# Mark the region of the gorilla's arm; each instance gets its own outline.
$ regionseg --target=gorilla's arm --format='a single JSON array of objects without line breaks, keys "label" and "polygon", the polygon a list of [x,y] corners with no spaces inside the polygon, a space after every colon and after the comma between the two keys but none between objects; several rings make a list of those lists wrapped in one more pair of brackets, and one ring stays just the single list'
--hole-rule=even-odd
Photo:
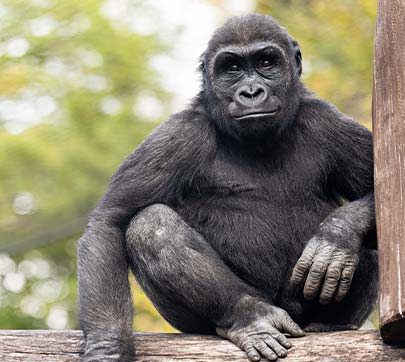
[{"label": "gorilla's arm", "polygon": [[319,100],[318,109],[314,113],[319,117],[318,124],[318,136],[323,138],[325,150],[329,156],[329,163],[328,168],[330,172],[328,184],[331,193],[343,198],[349,202],[333,211],[320,225],[314,236],[309,242],[293,271],[291,280],[294,286],[299,286],[305,279],[304,296],[308,299],[312,299],[320,293],[320,302],[325,305],[333,300],[338,301],[343,299],[349,290],[352,278],[357,266],[361,247],[376,248],[376,241],[373,186],[373,159],[372,136],[367,129],[342,114],[334,107]]},{"label": "gorilla's arm", "polygon": [[208,146],[213,143],[206,139],[210,134],[209,130],[201,128],[202,122],[198,122],[198,113],[189,111],[181,113],[162,125],[140,146],[130,155],[113,177],[106,193],[91,215],[87,230],[79,241],[78,248],[79,296],[79,314],[80,324],[87,338],[85,361],[113,360],[130,361],[133,354],[131,337],[132,323],[132,305],[128,280],[128,264],[124,244],[125,229],[130,219],[140,210],[146,206],[157,202],[170,204],[179,197],[183,184],[191,181],[194,174],[208,153]]}]

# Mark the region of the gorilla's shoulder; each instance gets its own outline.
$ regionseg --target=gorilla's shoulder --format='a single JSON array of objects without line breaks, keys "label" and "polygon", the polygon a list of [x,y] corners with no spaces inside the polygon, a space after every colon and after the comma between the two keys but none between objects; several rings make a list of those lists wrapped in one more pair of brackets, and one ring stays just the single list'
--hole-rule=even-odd
[{"label": "gorilla's shoulder", "polygon": [[361,134],[365,136],[371,136],[371,132],[365,127],[355,120],[340,111],[332,104],[322,99],[311,96],[309,97],[302,98],[300,104],[297,114],[297,123],[308,128],[313,132],[320,134],[325,132],[329,134],[338,134],[344,132],[353,132]]},{"label": "gorilla's shoulder", "polygon": [[206,114],[202,109],[191,107],[180,112],[174,114],[154,130],[134,152],[138,155],[153,154],[156,158],[163,159],[170,157],[179,159],[211,154],[215,148],[215,138],[212,124],[208,122]]},{"label": "gorilla's shoulder", "polygon": [[322,119],[338,118],[344,116],[335,106],[328,102],[322,99],[312,96],[311,96],[301,98],[300,104],[298,110],[297,118],[303,121],[308,121]]},{"label": "gorilla's shoulder", "polygon": [[190,139],[194,139],[195,137],[202,138],[213,136],[213,130],[212,123],[209,122],[207,112],[203,106],[195,102],[193,102],[190,106],[180,112],[172,114],[169,119],[158,128],[165,133],[168,133],[179,136],[185,140]]}]

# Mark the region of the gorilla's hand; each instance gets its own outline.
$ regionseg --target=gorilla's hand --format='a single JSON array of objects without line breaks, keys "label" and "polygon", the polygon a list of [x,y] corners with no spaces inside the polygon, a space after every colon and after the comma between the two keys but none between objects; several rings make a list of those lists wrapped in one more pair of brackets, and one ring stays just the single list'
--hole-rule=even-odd
[{"label": "gorilla's hand", "polygon": [[124,335],[118,335],[107,332],[93,332],[86,336],[86,343],[85,352],[82,358],[81,362],[133,362],[135,359],[134,343],[133,342],[132,334],[125,333]]},{"label": "gorilla's hand", "polygon": [[357,248],[352,248],[339,246],[339,243],[328,241],[326,238],[315,236],[309,242],[295,266],[291,278],[291,282],[294,287],[300,286],[305,280],[304,291],[304,297],[309,300],[314,299],[320,290],[320,304],[326,304],[332,301],[333,297],[335,301],[339,302],[344,298],[349,290],[353,276],[357,266],[359,258]]},{"label": "gorilla's hand", "polygon": [[251,361],[260,361],[261,355],[271,361],[275,361],[279,357],[285,357],[288,349],[292,346],[290,341],[281,332],[289,333],[292,337],[300,337],[306,334],[291,318],[284,310],[261,301],[257,301],[251,308],[245,310],[243,315],[236,319],[231,328],[217,328],[217,334],[222,337],[230,340],[247,353],[248,356]]}]

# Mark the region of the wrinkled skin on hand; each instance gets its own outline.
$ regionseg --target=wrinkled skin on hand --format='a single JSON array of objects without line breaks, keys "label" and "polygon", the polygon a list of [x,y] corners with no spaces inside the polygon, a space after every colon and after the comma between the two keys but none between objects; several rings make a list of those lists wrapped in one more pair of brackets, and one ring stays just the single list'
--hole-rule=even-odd
[{"label": "wrinkled skin on hand", "polygon": [[340,246],[343,244],[335,241],[329,241],[330,237],[314,236],[309,242],[295,266],[292,273],[291,282],[294,287],[298,287],[304,283],[303,293],[306,300],[313,300],[319,293],[319,302],[324,305],[329,303],[333,300],[337,302],[341,301],[346,295],[350,288],[351,282],[359,260],[357,242],[350,246]]},{"label": "wrinkled skin on hand", "polygon": [[230,340],[247,353],[248,356],[251,361],[259,361],[262,356],[271,361],[275,361],[279,357],[284,358],[287,354],[287,349],[291,348],[292,344],[283,333],[287,333],[293,337],[300,337],[305,335],[304,331],[293,321],[286,311],[282,309],[261,301],[255,301],[254,308],[247,308],[244,312],[245,318],[238,318],[230,328],[217,328],[217,334],[222,337]]}]

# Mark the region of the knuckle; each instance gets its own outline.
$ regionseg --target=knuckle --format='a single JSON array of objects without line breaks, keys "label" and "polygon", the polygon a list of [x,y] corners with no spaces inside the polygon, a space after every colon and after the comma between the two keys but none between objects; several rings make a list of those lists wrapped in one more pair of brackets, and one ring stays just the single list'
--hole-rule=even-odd
[{"label": "knuckle", "polygon": [[339,279],[337,278],[332,278],[328,279],[327,277],[324,282],[321,293],[323,294],[327,294],[328,295],[333,293],[337,287],[339,283]]},{"label": "knuckle", "polygon": [[335,291],[337,285],[333,284],[326,284],[323,289],[321,293],[321,298],[322,296],[327,297],[331,297]]},{"label": "knuckle", "polygon": [[304,257],[299,259],[296,265],[296,270],[300,272],[304,272],[308,265],[308,261],[306,257],[305,259]]},{"label": "knuckle", "polygon": [[343,288],[349,288],[351,284],[352,278],[350,277],[342,277],[340,281],[340,286]]},{"label": "knuckle", "polygon": [[320,284],[321,276],[316,276],[318,277],[308,277],[305,284],[304,289],[304,293],[309,293],[316,292],[319,288]]},{"label": "knuckle", "polygon": [[274,332],[270,334],[272,339],[273,339],[273,341],[279,340],[277,339],[280,338],[280,333],[278,332]]},{"label": "knuckle", "polygon": [[349,289],[351,282],[351,280],[349,279],[343,279],[340,281],[339,290],[343,290],[345,291]]},{"label": "knuckle", "polygon": [[317,279],[323,276],[325,268],[322,264],[317,264],[312,267],[309,274],[311,278],[313,278]]},{"label": "knuckle", "polygon": [[309,296],[313,294],[317,291],[317,286],[313,283],[307,283],[304,289],[304,294],[305,296]]},{"label": "knuckle", "polygon": [[340,271],[340,267],[339,267],[335,265],[334,266],[330,266],[328,269],[326,278],[334,279],[338,279],[339,278],[341,273]]},{"label": "knuckle", "polygon": [[254,342],[251,336],[245,336],[241,338],[240,339],[235,341],[237,345],[241,347],[241,348],[245,350],[251,348],[252,348],[253,342]]},{"label": "knuckle", "polygon": [[342,278],[340,281],[341,286],[344,287],[349,286],[351,282],[351,279],[349,278]]},{"label": "knuckle", "polygon": [[335,275],[336,276],[329,276],[325,278],[325,280],[324,284],[326,288],[334,286],[336,286],[339,280],[339,276]]},{"label": "knuckle", "polygon": [[351,268],[345,268],[347,269],[343,270],[342,275],[342,280],[349,279],[351,279],[354,272]]},{"label": "knuckle", "polygon": [[336,295],[336,300],[339,301],[343,299],[346,295],[348,292],[350,288],[350,282],[342,281],[340,282],[339,288]]},{"label": "knuckle", "polygon": [[297,283],[302,279],[303,273],[300,271],[296,269],[294,269],[294,270],[291,277],[291,282],[296,283]]},{"label": "knuckle", "polygon": [[340,284],[339,291],[345,291],[349,290],[351,282],[348,280],[342,280]]},{"label": "knuckle", "polygon": [[316,289],[311,285],[310,287],[308,286],[304,289],[303,293],[306,298],[313,296],[314,292],[315,294]]}]

